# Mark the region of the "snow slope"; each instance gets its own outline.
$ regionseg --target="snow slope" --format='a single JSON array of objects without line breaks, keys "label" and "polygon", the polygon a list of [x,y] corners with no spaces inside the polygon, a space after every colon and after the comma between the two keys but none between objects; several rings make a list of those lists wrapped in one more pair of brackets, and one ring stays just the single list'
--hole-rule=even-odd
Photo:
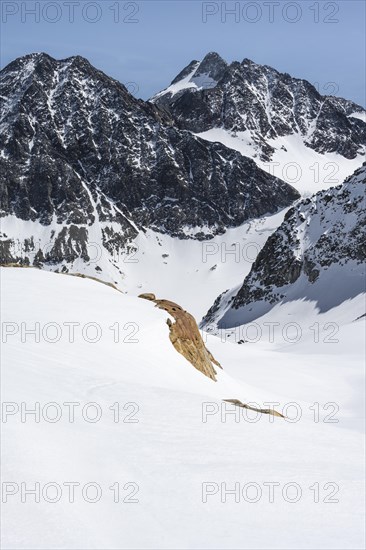
[{"label": "snow slope", "polygon": [[183,78],[176,83],[172,83],[169,87],[162,91],[163,92],[158,93],[156,97],[159,97],[167,93],[171,93],[174,97],[174,95],[182,90],[189,88],[197,88],[197,84],[192,79],[194,76],[198,63],[197,63],[195,69],[191,71],[188,75]]},{"label": "snow slope", "polygon": [[[11,549],[101,548],[120,549],[212,549],[360,549],[364,547],[362,523],[363,505],[362,416],[362,355],[364,320],[349,323],[350,312],[338,308],[340,327],[338,344],[314,343],[308,336],[296,344],[259,342],[240,346],[209,336],[207,345],[224,367],[216,383],[201,375],[169,343],[166,313],[152,307],[151,303],[124,295],[96,281],[32,269],[4,268],[0,269],[2,297],[2,374],[3,402],[33,406],[38,401],[42,410],[39,424],[29,414],[23,423],[19,412],[3,418],[2,479],[19,485],[19,492],[8,496],[2,507],[3,547]],[[221,415],[224,398],[236,398],[242,401],[278,401],[276,408],[287,412],[287,420],[262,415],[255,423],[250,416]],[[58,483],[62,490],[59,502],[48,502],[57,495],[54,484],[36,504],[32,495],[25,495],[25,502],[21,502],[21,481],[30,489],[37,481],[45,492],[46,483]],[[87,483],[97,484],[103,492],[96,503],[84,501],[80,493]],[[233,490],[235,482],[248,490],[238,501],[229,493],[224,501],[221,483]],[[101,409],[102,415],[98,422],[86,421],[81,412],[90,401],[98,404],[84,413],[89,420]],[[70,504],[65,482],[77,482],[74,501]],[[49,421],[59,409],[43,407],[48,403],[57,402],[62,412],[59,422]],[[114,502],[115,493],[108,488],[119,482],[123,502]],[[74,422],[70,422],[66,403],[77,403]],[[40,342],[24,330],[33,328],[39,322]],[[120,422],[114,422],[112,405],[120,403]],[[69,323],[77,323],[73,342],[69,342]],[[207,402],[212,413],[202,422],[202,409]],[[309,323],[318,318],[316,311],[306,311]],[[273,503],[269,497],[269,485],[276,482]],[[204,482],[214,494],[202,498]],[[290,421],[300,406],[301,417],[297,423]],[[93,486],[85,494],[90,501],[94,498]],[[121,328],[119,342],[115,342],[117,325]],[[319,422],[317,418],[315,401],[319,404]],[[285,405],[296,401],[295,409]],[[258,486],[262,496],[256,499]]]},{"label": "snow slope", "polygon": [[[268,237],[280,225],[287,210],[283,210],[277,214],[246,222],[238,228],[230,228],[222,235],[217,235],[212,239],[205,241],[187,239],[183,240],[149,230],[140,233],[131,243],[128,249],[122,249],[110,254],[103,245],[102,232],[111,226],[117,232],[119,225],[99,220],[91,226],[86,226],[90,236],[90,241],[87,245],[87,250],[90,260],[85,262],[81,257],[67,262],[67,254],[59,264],[45,265],[43,269],[62,270],[64,265],[73,273],[78,272],[93,276],[115,284],[119,289],[132,295],[151,292],[179,303],[199,319],[205,314],[215,299],[222,291],[233,287],[248,273],[256,256]],[[62,225],[55,222],[46,227],[38,222],[20,220],[14,216],[6,216],[0,220],[1,231],[6,237],[19,245],[19,251],[15,245],[14,254],[29,257],[31,265],[39,249],[45,252],[53,246],[52,234],[58,234],[62,229]],[[21,244],[32,235],[35,246],[34,251],[25,251]]]},{"label": "snow slope", "polygon": [[[364,152],[351,159],[346,158],[335,152],[329,152],[322,154],[304,145],[302,136],[296,134],[268,139],[268,143],[274,150],[271,160],[269,161],[260,158],[260,152],[254,141],[250,131],[238,132],[231,132],[222,128],[215,128],[196,134],[200,138],[213,142],[218,142],[239,152],[243,155],[254,159],[258,166],[272,175],[278,177],[296,188],[304,197],[323,189],[340,184],[360,166],[366,157]],[[363,121],[362,114],[357,113],[353,116]]]}]

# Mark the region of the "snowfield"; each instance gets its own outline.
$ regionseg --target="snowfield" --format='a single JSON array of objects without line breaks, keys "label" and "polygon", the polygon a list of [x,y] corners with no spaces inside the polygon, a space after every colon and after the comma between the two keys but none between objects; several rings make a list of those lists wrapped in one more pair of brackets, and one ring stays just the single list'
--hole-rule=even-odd
[{"label": "snowfield", "polygon": [[[275,151],[270,162],[262,161],[250,131],[240,132],[230,132],[222,128],[214,128],[195,135],[210,142],[218,142],[239,152],[243,155],[254,159],[258,166],[267,172],[281,179],[294,187],[304,196],[308,196],[319,191],[340,184],[357,169],[361,166],[365,158],[365,153],[363,149],[354,159],[348,159],[336,153],[321,154],[309,147],[305,146],[303,137],[297,134],[267,140],[269,144]],[[363,113],[354,113],[353,118],[365,119]]]},{"label": "snowfield", "polygon": [[[178,353],[169,341],[166,313],[149,303],[92,280],[33,269],[1,268],[2,316],[2,546],[8,549],[251,549],[313,549],[352,550],[364,548],[364,447],[364,376],[363,365],[365,317],[356,318],[355,313],[362,310],[362,295],[321,314],[310,301],[291,302],[268,313],[267,321],[280,323],[273,337],[239,345],[224,332],[216,336],[205,335],[208,348],[223,366],[216,383],[205,377]],[[275,408],[287,417],[283,419],[249,412],[223,402],[227,398],[260,404],[276,402]],[[296,342],[287,325],[300,319],[304,330]],[[338,329],[332,336],[323,324],[336,322]],[[163,284],[158,297],[180,300],[177,295],[163,295]],[[310,327],[319,324],[318,338]]]},{"label": "snowfield", "polygon": [[[90,235],[88,246],[90,262],[79,258],[72,262],[65,261],[59,264],[44,265],[44,269],[61,270],[65,263],[72,273],[81,273],[99,278],[113,283],[122,291],[135,296],[145,292],[154,292],[157,296],[175,300],[200,320],[221,292],[236,285],[249,273],[252,263],[267,239],[282,222],[287,208],[276,214],[249,221],[236,228],[227,229],[223,235],[218,235],[208,241],[200,241],[192,239],[180,239],[148,229],[144,232],[140,231],[138,235],[130,244],[130,250],[122,249],[111,255],[103,245],[101,230],[111,226],[117,231],[122,231],[118,224],[100,221],[99,216],[92,226],[84,225]],[[36,246],[34,252],[26,252],[19,247],[19,251],[15,248],[14,253],[21,251],[23,256],[28,256],[32,262],[38,250],[46,251],[53,246],[52,232],[57,234],[62,230],[63,224],[57,224],[55,219],[52,224],[45,226],[36,221],[24,221],[12,215],[1,218],[1,231],[18,244],[31,235]]]}]

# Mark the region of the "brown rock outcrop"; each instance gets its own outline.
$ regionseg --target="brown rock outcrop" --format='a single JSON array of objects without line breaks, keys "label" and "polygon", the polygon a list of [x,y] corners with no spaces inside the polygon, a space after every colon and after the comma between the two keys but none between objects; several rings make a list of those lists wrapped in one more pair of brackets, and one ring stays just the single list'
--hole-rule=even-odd
[{"label": "brown rock outcrop", "polygon": [[141,298],[146,299],[155,303],[157,307],[166,311],[175,319],[174,324],[169,318],[167,322],[170,332],[170,339],[176,350],[180,353],[198,370],[216,382],[216,371],[213,365],[222,368],[206,347],[201,336],[198,326],[193,316],[182,308],[177,304],[168,300],[162,300],[156,299],[155,295],[151,293],[146,293],[139,296]]},{"label": "brown rock outcrop", "polygon": [[[168,300],[164,300],[157,299],[153,293],[145,293],[138,297],[154,302],[160,309],[166,310],[175,320],[174,324],[168,317],[167,323],[170,330],[170,339],[175,349],[185,357],[194,367],[212,380],[216,381],[216,372],[214,365],[222,368],[206,347],[201,336],[198,326],[193,316],[182,308],[177,304]],[[258,412],[284,418],[283,415],[272,409],[265,409],[255,408],[245,404],[237,399],[224,399],[224,401],[234,404],[236,406],[241,407]]]},{"label": "brown rock outcrop", "polygon": [[235,399],[224,399],[223,401],[234,404],[236,406],[240,407],[257,412],[264,414],[269,414],[273,416],[284,418],[285,418],[282,414],[273,409],[264,409],[253,407],[243,403],[239,400]]}]

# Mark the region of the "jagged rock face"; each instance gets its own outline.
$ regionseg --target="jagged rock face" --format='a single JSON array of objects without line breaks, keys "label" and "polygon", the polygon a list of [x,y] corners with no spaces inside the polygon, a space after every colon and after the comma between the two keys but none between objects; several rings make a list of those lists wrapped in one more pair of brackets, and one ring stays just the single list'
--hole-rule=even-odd
[{"label": "jagged rock face", "polygon": [[175,303],[164,299],[156,299],[155,295],[151,293],[144,293],[138,297],[154,302],[158,308],[162,309],[174,318],[175,322],[173,324],[169,318],[167,322],[170,331],[169,336],[172,343],[176,350],[186,358],[194,367],[212,380],[216,381],[216,371],[214,365],[222,367],[214,358],[205,345],[202,338],[196,322],[193,316]]},{"label": "jagged rock face", "polygon": [[279,72],[268,66],[261,66],[247,59],[229,64],[222,60],[218,54],[209,53],[201,63],[194,61],[174,79],[171,86],[151,99],[155,104],[161,105],[174,116],[179,126],[197,133],[201,133],[214,128],[221,128],[233,133],[248,131],[262,161],[270,161],[274,150],[269,140],[284,136],[299,134],[305,145],[320,153],[336,152],[349,160],[355,158],[366,144],[366,123],[359,118],[349,116],[354,113],[365,114],[364,109],[350,101],[329,96],[321,96],[309,82]]},{"label": "jagged rock face", "polygon": [[[364,264],[366,257],[366,223],[365,202],[366,180],[366,163],[341,185],[318,193],[310,198],[304,200],[288,211],[282,224],[269,238],[255,260],[251,270],[239,291],[228,299],[224,307],[224,301],[228,296],[227,292],[220,296],[204,318],[202,326],[218,323],[231,311],[243,308],[243,312],[251,311],[254,304],[264,303],[273,305],[288,297],[294,284],[303,277],[306,284],[314,285],[330,267],[337,266],[338,271],[336,276],[342,280],[349,270],[356,271],[356,267]],[[358,277],[359,283],[364,287],[364,276],[360,273]],[[356,289],[349,288],[349,299]]]},{"label": "jagged rock face", "polygon": [[12,214],[23,220],[39,221],[41,225],[60,224],[64,226],[52,239],[60,238],[62,245],[51,247],[45,260],[58,261],[60,252],[70,257],[79,257],[84,242],[88,240],[91,227],[97,223],[103,244],[107,249],[124,245],[136,236],[141,228],[147,227],[186,239],[185,229],[194,227],[198,238],[205,238],[199,228],[206,227],[210,235],[224,231],[226,227],[240,225],[244,220],[286,207],[299,196],[292,187],[260,170],[253,161],[219,144],[210,144],[186,131],[175,129],[172,117],[156,106],[134,98],[124,86],[92,67],[85,58],[77,57],[57,61],[45,54],[31,54],[13,62],[1,72],[1,95],[6,98],[1,124],[1,199],[2,215]]}]

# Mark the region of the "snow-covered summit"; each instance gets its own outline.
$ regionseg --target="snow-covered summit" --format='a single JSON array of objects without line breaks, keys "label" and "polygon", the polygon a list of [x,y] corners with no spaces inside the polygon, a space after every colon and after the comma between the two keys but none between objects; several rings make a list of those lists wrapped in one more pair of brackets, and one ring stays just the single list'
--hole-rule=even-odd
[{"label": "snow-covered summit", "polygon": [[[193,62],[173,81],[172,85],[154,96],[150,101],[162,106],[171,113],[181,128],[187,129],[212,142],[220,142],[252,158],[264,169],[291,183],[300,190],[312,192],[329,187],[334,182],[340,183],[363,163],[366,143],[365,109],[351,101],[339,97],[323,95],[308,81],[282,73],[267,65],[260,65],[246,58],[242,62],[234,61],[228,65],[218,54],[209,53],[201,63]],[[318,166],[316,175],[314,165]]]},{"label": "snow-covered summit", "polygon": [[150,101],[156,102],[165,96],[170,98],[183,91],[188,89],[201,90],[214,88],[222,77],[228,65],[216,52],[211,52],[206,55],[202,61],[193,60],[174,78],[169,87],[155,95]]}]

